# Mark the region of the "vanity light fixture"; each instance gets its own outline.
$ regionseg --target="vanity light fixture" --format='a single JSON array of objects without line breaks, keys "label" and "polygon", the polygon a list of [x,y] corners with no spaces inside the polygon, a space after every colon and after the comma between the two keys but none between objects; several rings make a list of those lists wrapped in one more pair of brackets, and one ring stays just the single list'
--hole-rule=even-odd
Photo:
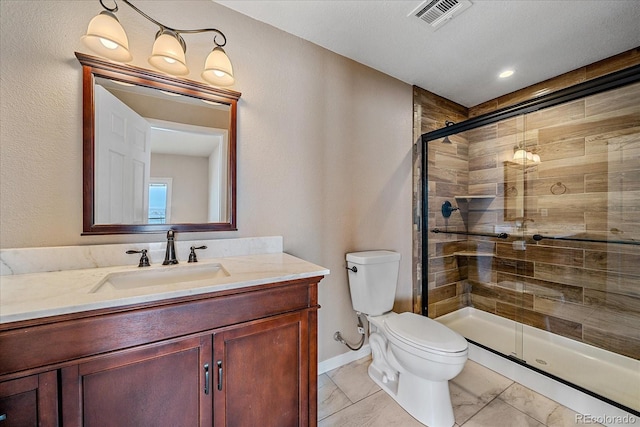
[{"label": "vanity light fixture", "polygon": [[217,45],[208,56],[205,63],[205,67],[202,73],[202,78],[209,82],[217,81],[219,85],[226,86],[233,84],[234,80],[232,66],[229,59],[221,45]]},{"label": "vanity light fixture", "polygon": [[512,161],[514,162],[522,164],[526,162],[540,163],[541,159],[539,155],[534,153],[530,151],[527,151],[521,147],[515,147],[515,150]]},{"label": "vanity light fixture", "polygon": [[[167,26],[150,17],[135,6],[128,0],[120,0],[139,14],[159,27],[153,47],[152,54],[147,61],[155,68],[168,74],[179,76],[187,75],[189,70],[186,64],[186,43],[181,34],[189,34],[209,32],[216,33],[213,41],[215,46],[206,59],[204,69],[201,75],[206,82],[216,86],[228,86],[234,83],[233,69],[230,61],[223,48],[226,44],[226,36],[220,31],[213,28],[191,29],[175,29]],[[129,49],[128,38],[122,26],[115,15],[118,10],[117,0],[113,0],[114,6],[110,8],[104,4],[104,0],[99,0],[104,10],[90,21],[87,32],[82,38],[85,45],[94,52],[106,58],[119,62],[128,62],[133,59]],[[218,35],[223,39],[220,43],[217,39]]]},{"label": "vanity light fixture", "polygon": [[186,53],[186,44],[181,36],[177,33],[171,30],[161,28],[157,35],[153,47],[152,54],[147,61],[156,68],[169,74],[180,76],[187,75],[189,72],[186,62],[185,51]]},{"label": "vanity light fixture", "polygon": [[109,9],[101,3],[106,10],[101,12],[91,20],[88,26],[87,32],[81,39],[89,49],[109,59],[120,62],[128,62],[132,60],[132,56],[129,50],[128,38],[122,26],[113,12],[117,10],[117,6],[113,9]]}]

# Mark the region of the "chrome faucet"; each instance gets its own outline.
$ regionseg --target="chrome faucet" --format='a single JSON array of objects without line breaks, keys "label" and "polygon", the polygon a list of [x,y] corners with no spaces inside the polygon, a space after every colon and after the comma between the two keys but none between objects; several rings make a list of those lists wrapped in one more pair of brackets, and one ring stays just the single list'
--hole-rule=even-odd
[{"label": "chrome faucet", "polygon": [[165,258],[162,265],[170,265],[179,263],[176,257],[175,247],[174,242],[174,237],[175,233],[174,230],[169,230],[167,233],[167,243],[165,255]]}]

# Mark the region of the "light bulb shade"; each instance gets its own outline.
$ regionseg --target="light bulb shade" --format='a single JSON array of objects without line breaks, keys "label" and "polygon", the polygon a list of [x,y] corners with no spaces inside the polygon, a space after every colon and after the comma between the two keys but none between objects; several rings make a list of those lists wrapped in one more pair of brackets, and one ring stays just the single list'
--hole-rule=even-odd
[{"label": "light bulb shade", "polygon": [[513,156],[513,161],[518,162],[524,162],[527,158],[527,152],[524,150],[520,149],[516,151],[515,152]]},{"label": "light bulb shade", "polygon": [[534,163],[540,163],[541,161],[541,159],[539,155],[537,154],[533,154],[532,159]]},{"label": "light bulb shade", "polygon": [[201,75],[204,80],[213,85],[220,86],[228,86],[233,84],[235,80],[233,74],[233,70],[231,62],[226,53],[221,47],[217,46],[213,50],[208,56],[206,60],[204,69]]},{"label": "light bulb shade", "polygon": [[162,30],[159,34],[154,42],[152,54],[148,60],[150,64],[159,70],[172,75],[185,75],[189,73],[189,69],[186,65],[185,50],[179,38],[180,36],[172,31]]},{"label": "light bulb shade", "polygon": [[90,21],[86,34],[81,39],[86,46],[95,53],[112,60],[120,62],[128,62],[132,60],[132,56],[129,50],[128,39],[123,28],[114,14],[107,11],[103,11]]}]

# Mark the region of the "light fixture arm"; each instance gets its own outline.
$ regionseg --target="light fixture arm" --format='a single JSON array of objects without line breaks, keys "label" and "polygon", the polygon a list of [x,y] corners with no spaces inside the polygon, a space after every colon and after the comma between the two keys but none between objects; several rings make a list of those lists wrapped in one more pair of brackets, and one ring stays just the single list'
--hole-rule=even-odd
[{"label": "light fixture arm", "polygon": [[[165,30],[172,31],[178,35],[183,34],[192,34],[208,32],[213,32],[217,34],[214,37],[214,44],[218,47],[222,47],[226,45],[226,37],[220,30],[213,28],[191,29],[178,29],[167,26],[163,24],[151,17],[127,0],[121,0],[139,14],[151,22],[160,27],[159,35]],[[98,0],[104,9],[112,13],[118,12],[118,5],[116,0],[113,0],[114,6],[110,8],[111,7],[106,6],[103,0]],[[217,40],[218,35],[222,37],[223,40],[221,44]],[[182,42],[183,46],[186,52],[186,45]]]},{"label": "light fixture arm", "polygon": [[104,3],[103,0],[99,0],[100,3],[104,9],[110,12],[114,13],[118,11],[118,6],[115,0],[113,0],[114,2],[114,7],[112,8],[107,7]]}]

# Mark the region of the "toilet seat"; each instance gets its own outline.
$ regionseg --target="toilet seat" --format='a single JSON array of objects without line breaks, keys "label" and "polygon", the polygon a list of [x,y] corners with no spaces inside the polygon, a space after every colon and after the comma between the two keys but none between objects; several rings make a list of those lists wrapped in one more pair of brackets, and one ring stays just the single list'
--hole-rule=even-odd
[{"label": "toilet seat", "polygon": [[424,316],[408,312],[397,314],[389,317],[384,320],[384,327],[389,337],[397,340],[411,347],[424,351],[440,355],[456,355],[457,353],[466,352],[468,348],[468,342],[459,334],[436,321]]}]

